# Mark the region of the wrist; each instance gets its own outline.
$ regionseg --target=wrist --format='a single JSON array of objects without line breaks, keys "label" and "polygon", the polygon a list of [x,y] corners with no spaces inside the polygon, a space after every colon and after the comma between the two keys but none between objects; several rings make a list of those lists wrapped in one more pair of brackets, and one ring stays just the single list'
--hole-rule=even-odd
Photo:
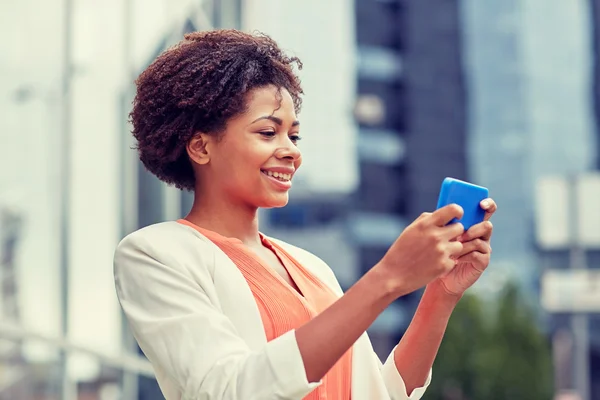
[{"label": "wrist", "polygon": [[427,285],[424,292],[423,297],[426,303],[432,304],[432,306],[446,309],[453,310],[463,296],[462,292],[461,294],[452,293],[448,291],[441,280],[437,279]]},{"label": "wrist", "polygon": [[395,278],[386,273],[386,271],[378,265],[370,269],[361,279],[369,288],[373,293],[377,293],[381,301],[386,303],[386,307],[398,298],[403,295],[402,290],[403,286],[400,279]]}]

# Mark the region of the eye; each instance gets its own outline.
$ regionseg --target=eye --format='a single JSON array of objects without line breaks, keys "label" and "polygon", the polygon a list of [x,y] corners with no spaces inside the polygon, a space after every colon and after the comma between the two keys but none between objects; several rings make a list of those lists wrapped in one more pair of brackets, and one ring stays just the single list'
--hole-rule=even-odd
[{"label": "eye", "polygon": [[260,131],[262,132],[258,132],[262,135],[266,137],[274,137],[276,133],[273,131]]},{"label": "eye", "polygon": [[291,141],[295,144],[302,139],[302,137],[298,135],[290,135],[289,137]]}]

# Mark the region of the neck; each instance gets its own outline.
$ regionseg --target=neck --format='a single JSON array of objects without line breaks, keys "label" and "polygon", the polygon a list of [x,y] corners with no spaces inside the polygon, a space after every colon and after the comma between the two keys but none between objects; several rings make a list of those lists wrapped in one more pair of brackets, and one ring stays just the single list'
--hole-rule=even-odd
[{"label": "neck", "polygon": [[[228,201],[221,196],[217,199],[211,198],[210,191],[196,191],[192,208],[185,219],[200,227],[213,231],[226,237],[236,238],[248,245],[260,245],[261,241],[258,232],[258,209],[247,205]],[[202,196],[197,193],[204,193]]]}]

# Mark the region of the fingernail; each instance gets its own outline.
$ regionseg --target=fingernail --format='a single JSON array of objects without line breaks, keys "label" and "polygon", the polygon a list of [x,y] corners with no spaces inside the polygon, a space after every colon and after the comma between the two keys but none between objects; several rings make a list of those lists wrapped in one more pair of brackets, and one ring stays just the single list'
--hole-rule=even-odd
[{"label": "fingernail", "polygon": [[485,201],[482,201],[481,205],[484,207],[488,207],[489,206],[489,202],[487,200],[483,200]]}]

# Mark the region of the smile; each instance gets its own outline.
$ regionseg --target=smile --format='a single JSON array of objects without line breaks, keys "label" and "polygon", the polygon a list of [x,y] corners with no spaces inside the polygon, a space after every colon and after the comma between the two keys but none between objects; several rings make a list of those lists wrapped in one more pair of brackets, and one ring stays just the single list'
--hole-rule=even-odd
[{"label": "smile", "polygon": [[293,174],[288,173],[276,172],[268,170],[261,170],[261,174],[272,184],[277,191],[286,191],[290,189],[292,185],[291,179]]},{"label": "smile", "polygon": [[283,182],[286,182],[291,180],[292,174],[281,173],[277,172],[261,170],[262,173],[268,176]]}]

